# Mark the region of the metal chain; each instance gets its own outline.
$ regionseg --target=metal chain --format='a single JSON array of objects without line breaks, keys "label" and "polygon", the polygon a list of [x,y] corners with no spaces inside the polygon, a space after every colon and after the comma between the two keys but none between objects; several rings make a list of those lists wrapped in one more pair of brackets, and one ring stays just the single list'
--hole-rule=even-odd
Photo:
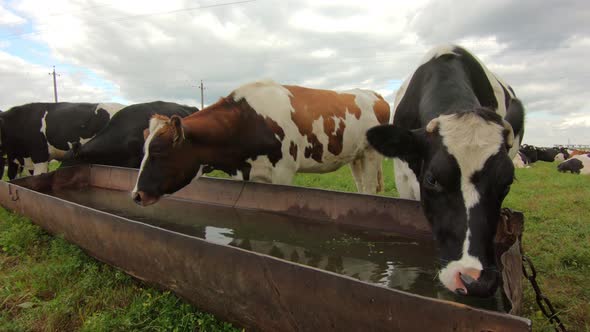
[{"label": "metal chain", "polygon": [[[555,331],[560,332],[567,332],[565,327],[559,318],[558,315],[550,301],[542,292],[536,280],[537,273],[535,268],[531,260],[526,256],[522,254],[523,266],[523,272],[524,276],[528,279],[532,286],[536,295],[536,301],[543,314],[547,317],[550,323],[554,325]],[[530,274],[527,269],[527,265],[530,270]]]}]

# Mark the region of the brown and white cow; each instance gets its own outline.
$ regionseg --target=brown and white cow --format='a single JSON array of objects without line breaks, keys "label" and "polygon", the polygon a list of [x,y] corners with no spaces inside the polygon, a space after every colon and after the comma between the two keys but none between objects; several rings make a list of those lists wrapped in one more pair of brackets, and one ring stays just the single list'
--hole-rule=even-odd
[{"label": "brown and white cow", "polygon": [[381,96],[372,91],[356,89],[339,92],[279,84],[272,81],[260,81],[241,86],[215,104],[185,118],[156,116],[151,119],[144,147],[145,151],[135,188],[132,194],[134,200],[143,206],[155,203],[162,195],[172,193],[189,184],[194,177],[198,177],[207,169],[219,169],[239,179],[278,184],[290,184],[296,172],[317,173],[331,172],[350,162],[359,193],[374,193],[382,188],[381,170],[382,156],[368,145],[365,132],[375,125],[388,123],[390,115],[389,105]]}]

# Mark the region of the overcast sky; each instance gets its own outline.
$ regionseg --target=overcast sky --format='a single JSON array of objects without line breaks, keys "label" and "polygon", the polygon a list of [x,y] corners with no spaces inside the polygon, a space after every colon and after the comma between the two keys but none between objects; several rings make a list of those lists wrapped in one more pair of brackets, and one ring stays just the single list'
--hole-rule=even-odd
[{"label": "overcast sky", "polygon": [[59,101],[118,102],[129,103],[164,100],[200,106],[198,83],[202,78],[205,86],[205,104],[212,103],[243,83],[268,77],[282,83],[330,89],[361,87],[378,91],[392,103],[394,93],[404,79],[412,72],[429,49],[439,44],[454,43],[462,45],[482,59],[487,66],[513,87],[527,109],[525,143],[548,146],[567,143],[590,144],[590,2],[586,0],[573,1],[511,0],[372,1],[268,0],[245,1],[229,0],[121,0],[117,1],[29,0],[20,1],[0,0],[0,110],[28,102],[53,100],[51,65],[57,66]]}]

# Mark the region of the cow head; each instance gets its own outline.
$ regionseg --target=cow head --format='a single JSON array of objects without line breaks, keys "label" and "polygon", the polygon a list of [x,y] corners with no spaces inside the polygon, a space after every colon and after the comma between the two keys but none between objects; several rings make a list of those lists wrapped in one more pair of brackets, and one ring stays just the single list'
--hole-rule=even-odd
[{"label": "cow head", "polygon": [[145,140],[144,147],[144,156],[140,168],[136,185],[132,193],[133,200],[139,205],[146,206],[156,203],[163,195],[175,192],[188,184],[195,176],[199,177],[202,173],[204,166],[194,159],[189,157],[194,152],[190,141],[186,136],[180,117],[175,115],[170,118],[164,116],[156,115],[150,121],[149,127],[144,133]]},{"label": "cow head", "polygon": [[569,152],[566,148],[562,147],[560,147],[556,149],[558,150],[558,151],[554,159],[554,161],[562,161],[567,160],[570,156]]},{"label": "cow head", "polygon": [[508,193],[514,176],[514,168],[508,153],[514,139],[512,127],[497,114],[486,109],[477,110],[439,116],[431,121],[425,128],[410,130],[390,125],[383,125],[370,129],[367,134],[370,144],[378,151],[387,156],[401,159],[419,166],[420,197],[425,215],[430,223],[440,251],[440,256],[443,266],[439,274],[440,281],[449,289],[458,293],[479,296],[490,296],[497,288],[499,275],[496,268],[493,240],[500,215],[501,204]]}]

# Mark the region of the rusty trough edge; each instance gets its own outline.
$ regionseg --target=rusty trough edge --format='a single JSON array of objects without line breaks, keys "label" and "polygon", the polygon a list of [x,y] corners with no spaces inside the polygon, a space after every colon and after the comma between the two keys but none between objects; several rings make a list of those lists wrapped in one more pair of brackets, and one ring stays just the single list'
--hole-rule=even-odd
[{"label": "rusty trough edge", "polygon": [[[416,238],[431,238],[430,226],[423,214],[419,202],[408,200],[386,197],[293,186],[277,185],[202,177],[171,196],[201,202],[230,206],[243,209],[271,212],[291,216],[301,217],[355,227],[372,229],[400,234]],[[90,185],[103,188],[130,191],[135,185],[137,170],[126,168],[97,165],[91,165]]]},{"label": "rusty trough edge", "polygon": [[23,214],[51,233],[63,235],[66,240],[78,245],[93,257],[116,267],[138,278],[171,290],[197,306],[222,318],[248,328],[266,331],[424,331],[430,330],[477,331],[531,331],[531,323],[529,319],[473,308],[462,304],[424,297],[363,282],[344,276],[233,247],[210,243],[204,240],[127,219],[53,197],[13,184],[0,182],[0,203],[7,208]]}]

